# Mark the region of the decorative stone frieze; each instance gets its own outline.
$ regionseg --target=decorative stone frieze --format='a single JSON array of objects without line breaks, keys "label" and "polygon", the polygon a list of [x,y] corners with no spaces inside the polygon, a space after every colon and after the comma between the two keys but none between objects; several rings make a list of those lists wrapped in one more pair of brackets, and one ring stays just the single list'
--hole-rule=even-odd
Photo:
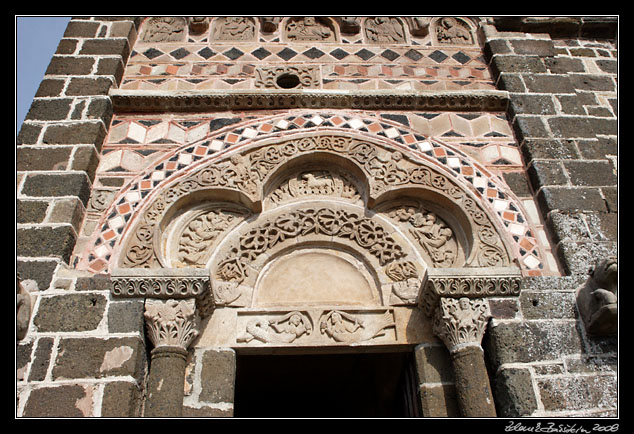
[{"label": "decorative stone frieze", "polygon": [[188,112],[254,109],[271,109],[330,108],[372,110],[388,109],[393,110],[433,110],[456,111],[506,111],[509,99],[507,91],[493,90],[472,90],[468,92],[454,91],[402,92],[394,91],[369,91],[359,92],[343,90],[335,90],[305,89],[293,91],[268,89],[264,92],[234,91],[229,90],[221,92],[207,91],[143,91],[111,89],[109,93],[115,109],[118,113],[135,112]]},{"label": "decorative stone frieze", "polygon": [[321,82],[321,79],[318,67],[309,65],[285,65],[283,66],[263,66],[255,68],[255,79],[254,84],[256,88],[269,89],[310,88],[318,88]]},{"label": "decorative stone frieze", "polygon": [[182,269],[139,269],[119,268],[113,270],[111,274],[112,285],[111,294],[115,297],[125,298],[168,299],[195,299],[200,316],[204,317],[211,313],[214,303],[211,292],[209,274],[207,270],[194,268]]},{"label": "decorative stone frieze", "polygon": [[421,307],[428,316],[432,316],[441,298],[460,298],[517,297],[520,293],[521,274],[518,268],[510,267],[503,267],[497,268],[490,268],[433,269],[429,269],[418,300]]},{"label": "decorative stone frieze", "polygon": [[276,311],[242,311],[238,313],[236,345],[260,346],[265,345],[282,346],[289,345],[298,346],[367,344],[380,343],[388,344],[397,342],[395,317],[393,309],[310,309],[306,310],[282,312]]}]

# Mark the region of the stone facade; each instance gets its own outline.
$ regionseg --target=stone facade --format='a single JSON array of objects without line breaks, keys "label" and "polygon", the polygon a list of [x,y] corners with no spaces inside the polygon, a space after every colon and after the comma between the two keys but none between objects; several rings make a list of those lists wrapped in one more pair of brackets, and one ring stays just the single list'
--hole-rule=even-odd
[{"label": "stone facade", "polygon": [[[400,417],[618,417],[617,50],[616,18],[468,17],[73,17],[58,47],[17,138],[17,417],[247,417],[248,385],[249,357],[309,357],[308,368],[318,366],[317,355],[349,357],[342,366],[365,354],[385,353],[393,372]],[[387,401],[348,409],[380,416]],[[366,357],[367,374],[380,361]]]}]

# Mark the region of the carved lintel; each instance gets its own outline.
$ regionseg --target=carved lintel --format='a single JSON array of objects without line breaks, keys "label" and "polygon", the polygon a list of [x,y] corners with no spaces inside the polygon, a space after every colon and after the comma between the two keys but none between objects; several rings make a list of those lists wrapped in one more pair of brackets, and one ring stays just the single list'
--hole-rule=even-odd
[{"label": "carved lintel", "polygon": [[167,346],[172,347],[177,347],[186,350],[191,343],[198,335],[199,317],[197,313],[195,300],[190,298],[181,300],[169,299],[165,300],[147,299],[145,303],[145,316],[149,337],[155,347]]},{"label": "carved lintel", "polygon": [[442,297],[436,310],[433,319],[433,329],[435,334],[443,341],[450,352],[454,352],[465,346],[480,345],[489,319],[491,316],[487,299],[481,298],[471,299],[466,297],[462,297],[458,299],[454,298]]},{"label": "carved lintel", "polygon": [[431,317],[437,308],[440,297],[455,298],[475,298],[519,296],[520,290],[521,274],[519,269],[511,267],[492,267],[490,268],[459,268],[429,269],[427,273],[418,298],[418,303],[426,314]]},{"label": "carved lintel", "polygon": [[168,269],[145,269],[119,268],[114,270],[111,275],[112,284],[111,293],[114,297],[129,298],[168,299],[195,299],[197,308],[201,317],[209,316],[215,305],[210,285],[210,278],[208,270],[192,268]]}]

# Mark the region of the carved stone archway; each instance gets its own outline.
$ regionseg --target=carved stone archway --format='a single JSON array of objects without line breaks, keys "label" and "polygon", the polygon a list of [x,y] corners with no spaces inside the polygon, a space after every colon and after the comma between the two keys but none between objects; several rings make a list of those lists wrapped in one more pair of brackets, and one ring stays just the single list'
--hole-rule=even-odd
[{"label": "carved stone archway", "polygon": [[[480,345],[489,315],[487,297],[518,296],[520,269],[513,265],[513,248],[496,214],[471,186],[439,163],[384,140],[342,131],[304,131],[280,137],[257,140],[186,168],[156,191],[151,191],[131,216],[113,251],[113,296],[146,298],[149,328],[164,330],[151,335],[157,356],[178,363],[178,372],[182,371],[183,350],[189,345],[227,346],[239,350],[381,346],[411,347],[420,343],[421,335],[412,332],[412,323],[426,321],[449,349],[455,364],[459,401],[466,416],[491,415],[494,409]],[[321,274],[306,263],[341,276],[339,293],[326,284],[306,284],[297,290],[289,281],[306,275],[308,280]],[[482,387],[472,388],[474,377]],[[307,271],[292,273],[303,265]]]}]

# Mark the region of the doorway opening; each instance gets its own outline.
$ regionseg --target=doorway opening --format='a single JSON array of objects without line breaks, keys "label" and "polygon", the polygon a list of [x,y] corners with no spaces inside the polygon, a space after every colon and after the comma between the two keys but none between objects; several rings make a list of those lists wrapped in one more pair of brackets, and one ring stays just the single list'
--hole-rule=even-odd
[{"label": "doorway opening", "polygon": [[417,417],[419,412],[413,355],[408,352],[392,353],[365,353],[298,355],[238,355],[237,364],[234,411],[234,417],[267,417],[290,418],[299,417],[322,418],[372,418]]}]

